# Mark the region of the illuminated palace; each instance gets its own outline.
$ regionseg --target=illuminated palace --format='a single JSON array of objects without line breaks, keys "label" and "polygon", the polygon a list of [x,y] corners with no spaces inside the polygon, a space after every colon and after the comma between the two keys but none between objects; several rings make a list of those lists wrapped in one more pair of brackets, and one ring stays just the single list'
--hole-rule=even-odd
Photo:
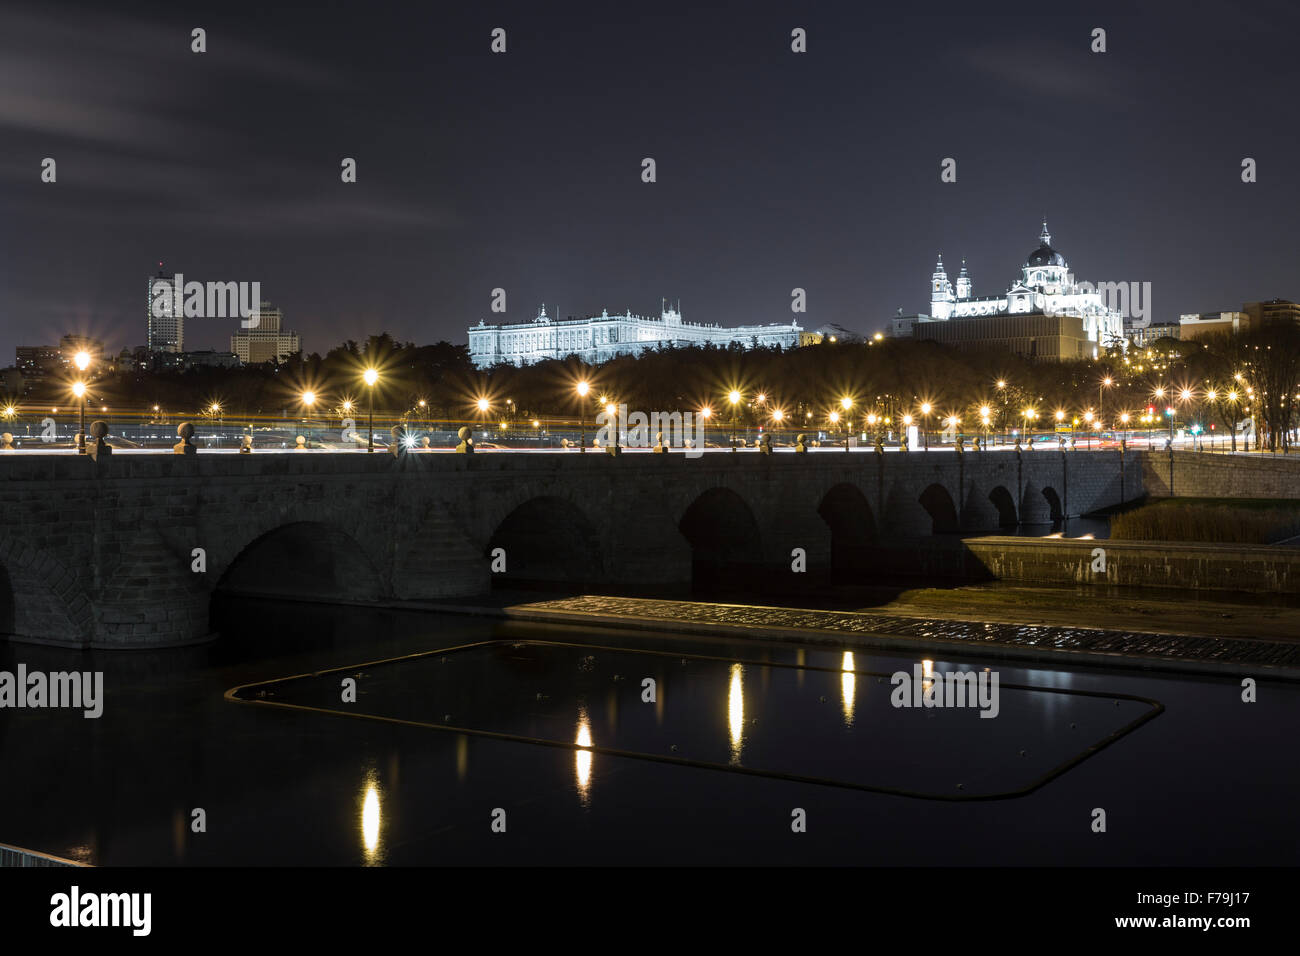
[{"label": "illuminated palace", "polygon": [[604,310],[599,316],[561,320],[549,317],[544,305],[534,320],[524,323],[490,325],[483,321],[469,328],[470,357],[477,368],[486,368],[499,363],[522,365],[574,355],[591,364],[599,363],[618,355],[635,354],[647,349],[675,346],[714,345],[726,347],[734,343],[746,348],[777,346],[791,348],[803,344],[805,334],[800,326],[775,324],[728,327],[683,322],[679,308],[663,304],[659,318],[634,315],[628,310],[624,315],[611,315]]},{"label": "illuminated palace", "polygon": [[1099,348],[1124,343],[1123,313],[1109,308],[1102,295],[1086,283],[1078,283],[1062,255],[1051,246],[1051,237],[1044,221],[1039,246],[1025,259],[1020,275],[1001,296],[976,296],[964,260],[955,285],[948,278],[941,255],[931,279],[931,314],[894,319],[893,334],[934,340],[959,347],[1000,347],[1016,352],[1027,358],[1055,360],[1095,357]]}]

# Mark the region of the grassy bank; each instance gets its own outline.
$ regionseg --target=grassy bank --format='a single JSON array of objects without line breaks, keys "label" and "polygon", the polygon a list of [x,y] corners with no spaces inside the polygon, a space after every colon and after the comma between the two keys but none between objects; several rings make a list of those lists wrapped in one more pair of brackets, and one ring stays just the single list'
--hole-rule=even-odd
[{"label": "grassy bank", "polygon": [[1272,501],[1227,502],[1202,499],[1168,499],[1149,503],[1110,518],[1110,537],[1115,540],[1200,542],[1207,543],[1266,544],[1300,535],[1300,501],[1277,500]]}]

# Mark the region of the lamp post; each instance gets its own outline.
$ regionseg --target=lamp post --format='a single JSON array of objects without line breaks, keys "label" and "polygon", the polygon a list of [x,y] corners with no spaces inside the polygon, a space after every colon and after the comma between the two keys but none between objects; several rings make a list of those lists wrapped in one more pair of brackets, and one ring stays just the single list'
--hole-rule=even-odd
[{"label": "lamp post", "polygon": [[846,428],[845,447],[846,453],[850,451],[850,440],[852,419],[847,413],[853,408],[853,401],[850,397],[846,396],[841,399],[840,403],[846,414],[845,419]]},{"label": "lamp post", "polygon": [[586,399],[590,391],[590,384],[585,380],[581,380],[575,385],[575,390],[579,398],[580,437],[579,449],[580,453],[585,453],[585,405]]},{"label": "lamp post", "polygon": [[737,415],[737,406],[741,399],[740,391],[732,389],[728,395],[728,400],[731,406],[731,420],[732,424],[731,437],[731,453],[737,452],[736,443]]},{"label": "lamp post", "polygon": [[307,390],[302,393],[301,397],[301,401],[305,409],[305,415],[308,435],[307,446],[310,447],[310,417],[314,403],[316,399],[314,392]]},{"label": "lamp post", "polygon": [[[86,402],[85,398],[86,386],[81,380],[74,385],[74,394],[80,399],[80,425],[76,443],[78,454],[86,454],[85,433],[85,412]],[[74,361],[76,366],[84,375],[90,364],[90,354],[83,350],[75,354]]]},{"label": "lamp post", "polygon": [[701,454],[707,449],[707,424],[712,415],[712,409],[707,405],[700,409],[699,414],[702,422],[700,439],[701,441]]},{"label": "lamp post", "polygon": [[921,405],[921,410],[923,418],[922,432],[923,438],[923,450],[928,451],[928,420],[932,407],[930,403],[926,402]]},{"label": "lamp post", "polygon": [[71,389],[79,401],[80,409],[80,422],[79,431],[76,437],[76,448],[79,455],[86,455],[85,436],[85,403],[86,386],[82,381],[76,381]]},{"label": "lamp post", "polygon": [[618,407],[615,400],[610,399],[605,405],[605,409],[614,439],[614,445],[607,447],[607,451],[611,454],[616,455],[620,455],[618,419]]},{"label": "lamp post", "polygon": [[369,368],[364,371],[363,380],[368,388],[368,436],[367,453],[374,453],[373,434],[373,409],[374,387],[377,383],[378,373],[374,368]]}]

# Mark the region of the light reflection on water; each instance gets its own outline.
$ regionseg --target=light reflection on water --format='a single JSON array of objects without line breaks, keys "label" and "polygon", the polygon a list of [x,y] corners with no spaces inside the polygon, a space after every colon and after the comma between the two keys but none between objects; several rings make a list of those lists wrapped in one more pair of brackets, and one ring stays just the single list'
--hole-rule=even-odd
[{"label": "light reflection on water", "polygon": [[733,663],[730,669],[730,681],[728,697],[728,716],[731,744],[731,763],[740,765],[742,756],[744,727],[743,668],[739,663]]},{"label": "light reflection on water", "polygon": [[842,702],[845,726],[852,729],[854,722],[854,712],[856,677],[854,670],[854,652],[847,651],[843,653],[841,682]]},{"label": "light reflection on water", "polygon": [[361,815],[361,827],[363,847],[366,865],[375,865],[382,862],[382,853],[380,847],[380,828],[381,822],[379,785],[376,775],[370,770],[365,781]]},{"label": "light reflection on water", "polygon": [[[593,755],[590,750],[578,749],[575,753],[575,772],[578,791],[581,805],[585,808],[590,806],[590,784],[592,771]],[[592,746],[592,738],[589,718],[585,706],[580,706],[575,744],[580,748]]]}]

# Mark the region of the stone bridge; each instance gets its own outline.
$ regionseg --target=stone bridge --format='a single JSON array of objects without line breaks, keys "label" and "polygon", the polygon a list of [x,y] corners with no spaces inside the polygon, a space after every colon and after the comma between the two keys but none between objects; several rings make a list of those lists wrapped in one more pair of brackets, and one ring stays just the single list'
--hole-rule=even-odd
[{"label": "stone bridge", "polygon": [[[565,582],[570,586],[696,584],[730,572],[754,583],[765,574],[791,574],[793,549],[803,548],[810,571],[862,574],[882,546],[938,534],[994,532],[1023,523],[1046,523],[1139,497],[1144,487],[1143,453],[1034,451],[952,453],[712,453],[691,460],[680,454],[481,453],[476,455],[323,453],[75,456],[11,453],[0,458],[0,633],[22,640],[78,646],[167,646],[209,637],[209,599],[218,591],[341,602],[416,601],[475,597],[498,585],[528,581]],[[503,549],[505,572],[492,573],[490,554]]]}]

